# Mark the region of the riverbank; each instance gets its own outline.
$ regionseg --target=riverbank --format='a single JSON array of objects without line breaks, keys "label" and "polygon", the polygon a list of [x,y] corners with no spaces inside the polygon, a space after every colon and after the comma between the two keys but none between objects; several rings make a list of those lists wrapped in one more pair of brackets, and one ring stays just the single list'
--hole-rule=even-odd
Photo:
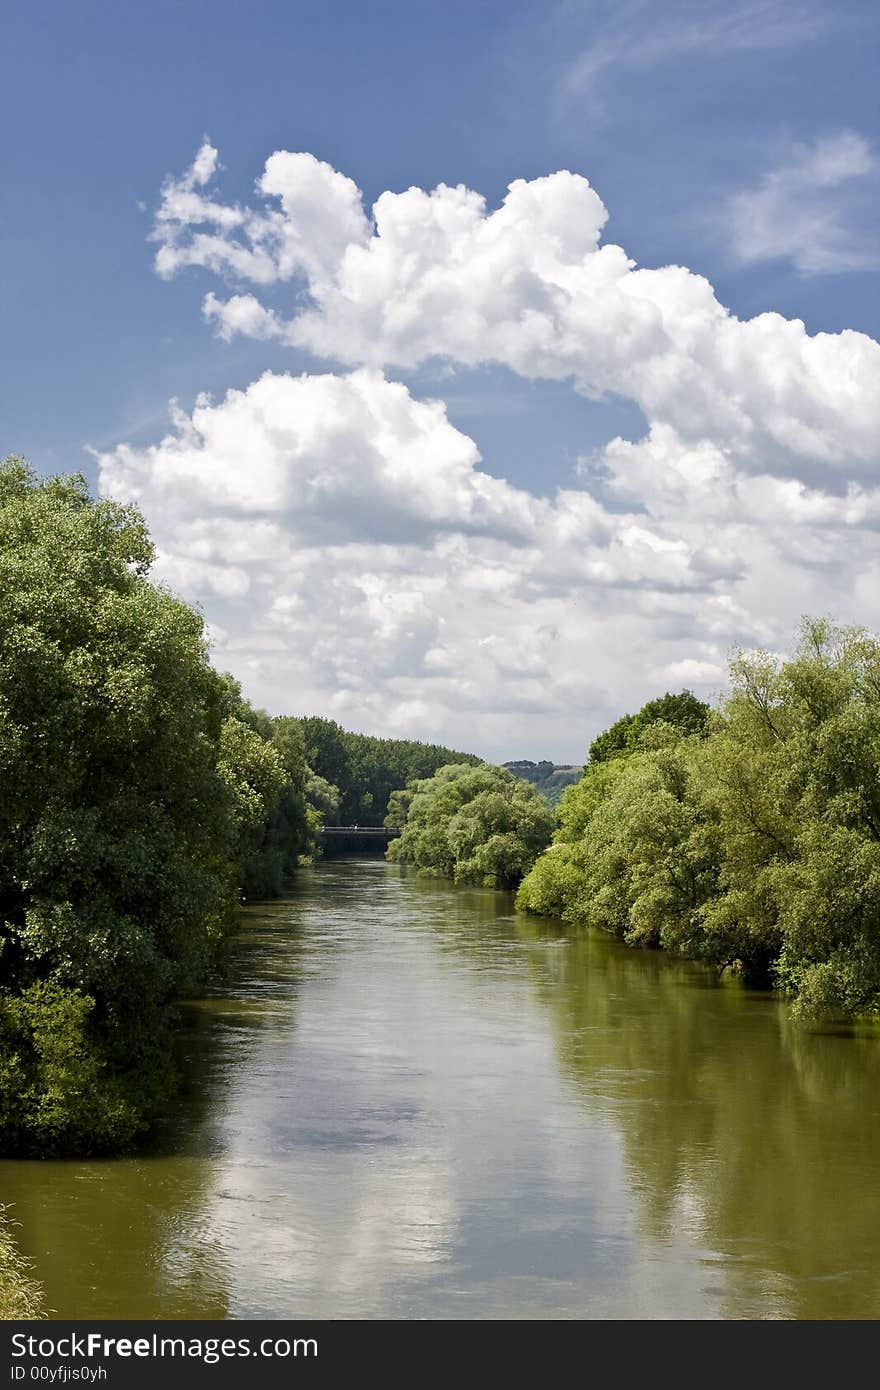
[{"label": "riverbank", "polygon": [[0,1320],[31,1319],[43,1316],[42,1288],[31,1276],[29,1262],[22,1256],[12,1234],[8,1208],[0,1206]]}]

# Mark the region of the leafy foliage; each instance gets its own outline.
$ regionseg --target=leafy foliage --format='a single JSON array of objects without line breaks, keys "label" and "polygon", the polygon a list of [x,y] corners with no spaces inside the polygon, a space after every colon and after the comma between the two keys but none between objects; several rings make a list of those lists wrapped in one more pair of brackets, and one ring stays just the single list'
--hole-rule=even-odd
[{"label": "leafy foliage", "polygon": [[595,764],[623,753],[630,754],[642,746],[647,730],[654,724],[660,722],[671,725],[684,733],[700,733],[704,731],[710,711],[707,705],[686,689],[677,694],[667,693],[646,703],[636,715],[625,714],[594,739],[589,748],[589,762]]},{"label": "leafy foliage", "polygon": [[825,621],[804,621],[797,654],[787,662],[762,653],[740,654],[731,665],[732,692],[704,735],[652,718],[632,746],[590,762],[581,783],[563,796],[555,842],[524,881],[517,899],[521,908],[608,929],[632,944],[658,945],[723,965],[734,963],[754,978],[770,978],[791,994],[801,1018],[880,1011],[880,643],[859,629],[836,629]]},{"label": "leafy foliage", "polygon": [[391,794],[414,780],[428,778],[441,767],[453,763],[478,764],[479,758],[441,746],[409,740],[387,739],[344,731],[335,721],[311,715],[298,721],[304,735],[306,759],[314,774],[338,790],[336,810],[328,816],[328,823],[347,825],[382,826]]},{"label": "leafy foliage", "polygon": [[406,814],[403,832],[388,848],[388,859],[411,864],[426,874],[452,878],[457,882],[504,888],[515,887],[550,839],[553,820],[545,800],[530,786],[504,769],[484,764],[453,764],[439,768],[433,777],[412,782],[406,792],[392,797],[390,815]]},{"label": "leafy foliage", "polygon": [[167,1010],[175,996],[202,978],[247,881],[274,884],[287,862],[277,844],[296,829],[296,849],[308,844],[304,757],[300,733],[286,730],[245,704],[235,683],[210,669],[200,614],[147,579],[153,549],[137,510],[90,498],[81,477],[36,480],[21,460],[7,460],[0,471],[0,734],[0,1151],[56,1153],[123,1148],[145,1126],[169,1083]]}]

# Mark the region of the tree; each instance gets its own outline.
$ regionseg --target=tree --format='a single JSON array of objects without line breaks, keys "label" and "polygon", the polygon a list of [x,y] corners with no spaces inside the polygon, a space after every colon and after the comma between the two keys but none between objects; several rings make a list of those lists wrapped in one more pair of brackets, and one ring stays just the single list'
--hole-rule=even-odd
[{"label": "tree", "polygon": [[607,760],[630,750],[629,743],[629,732],[634,722],[635,716],[628,714],[624,714],[605,730],[595,737],[588,749],[588,764],[596,764]]},{"label": "tree", "polygon": [[146,1125],[170,1082],[168,1006],[203,976],[238,902],[242,874],[285,784],[285,761],[258,730],[261,719],[209,665],[201,615],[147,578],[153,552],[144,523],[136,509],[90,498],[82,477],[37,480],[21,460],[8,460],[0,469],[0,773],[0,1144],[3,1152],[65,1153],[124,1147]]},{"label": "tree", "polygon": [[589,762],[594,764],[622,754],[632,753],[641,747],[646,732],[652,724],[659,722],[671,725],[686,734],[700,734],[704,732],[710,711],[709,706],[695,697],[691,691],[685,689],[677,694],[667,693],[646,703],[636,715],[625,714],[594,739],[589,748]]},{"label": "tree", "polygon": [[526,910],[555,913],[571,923],[604,928],[633,945],[659,946],[702,955],[701,909],[717,886],[718,848],[713,819],[703,799],[699,739],[683,737],[670,725],[656,722],[647,748],[628,756],[589,766],[580,787],[565,794],[555,848],[541,859],[520,889],[518,905]]},{"label": "tree", "polygon": [[307,761],[313,772],[339,789],[339,803],[336,823],[348,825],[382,826],[390,795],[413,780],[429,777],[441,766],[456,763],[477,764],[479,758],[437,745],[410,740],[380,738],[346,731],[333,721],[314,716],[299,720],[305,737]]},{"label": "tree", "polygon": [[795,657],[784,663],[765,654],[741,655],[732,666],[732,692],[711,742],[710,794],[717,807],[725,848],[721,895],[707,914],[707,930],[745,935],[763,955],[774,979],[794,997],[798,1015],[806,1017],[877,1012],[880,1007],[880,644],[861,629],[835,627],[823,620],[804,620]]},{"label": "tree", "polygon": [[[289,883],[299,863],[310,860],[314,852],[316,832],[322,819],[308,792],[314,780],[305,759],[305,742],[299,723],[294,719],[264,717],[268,722],[259,745],[251,741],[249,765],[240,770],[240,779],[257,794],[258,802],[253,811],[253,829],[246,833],[241,881],[245,898],[278,897]],[[245,702],[244,717],[250,708]]]},{"label": "tree", "polygon": [[342,792],[351,785],[352,775],[349,751],[345,732],[335,721],[317,716],[310,716],[299,719],[305,742],[305,757],[310,769]]},{"label": "tree", "polygon": [[554,844],[524,880],[517,899],[520,907],[613,931],[632,944],[658,945],[722,965],[735,965],[753,981],[774,982],[789,994],[801,1019],[880,1013],[880,643],[861,629],[835,627],[823,620],[804,620],[795,656],[786,661],[762,652],[740,653],[731,664],[731,693],[709,722],[700,723],[699,709],[676,725],[654,717],[658,701],[634,746],[590,763],[580,785],[564,795]]},{"label": "tree", "polygon": [[406,814],[402,835],[390,844],[387,858],[412,865],[424,873],[451,878],[458,882],[509,889],[517,884],[549,840],[553,821],[547,803],[532,787],[503,769],[487,765],[455,764],[442,767],[431,777],[410,783],[408,801],[399,794],[392,798],[393,815]]}]

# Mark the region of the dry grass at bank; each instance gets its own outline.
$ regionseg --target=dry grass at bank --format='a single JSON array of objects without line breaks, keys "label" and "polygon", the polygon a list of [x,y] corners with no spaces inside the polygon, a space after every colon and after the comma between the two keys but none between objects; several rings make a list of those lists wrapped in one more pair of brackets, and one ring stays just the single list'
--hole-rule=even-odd
[{"label": "dry grass at bank", "polygon": [[0,1205],[0,1320],[29,1319],[44,1316],[41,1287],[30,1275],[30,1263],[22,1256],[12,1235],[8,1208]]}]

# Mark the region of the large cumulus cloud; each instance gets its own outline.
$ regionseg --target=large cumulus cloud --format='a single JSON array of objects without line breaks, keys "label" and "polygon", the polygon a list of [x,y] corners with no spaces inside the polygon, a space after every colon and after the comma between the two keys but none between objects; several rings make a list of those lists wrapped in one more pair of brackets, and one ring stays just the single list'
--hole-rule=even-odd
[{"label": "large cumulus cloud", "polygon": [[[880,345],[859,332],[808,335],[802,322],[768,312],[743,322],[723,308],[706,279],[678,266],[639,269],[619,246],[600,242],[607,209],[584,177],[566,172],[512,184],[500,208],[489,212],[482,196],[461,186],[381,194],[368,217],[352,181],[309,155],[278,151],[268,160],[258,186],[264,205],[257,210],[220,203],[207,192],[217,155],[206,144],[191,171],[166,184],[156,224],[158,270],[168,276],[184,265],[206,266],[233,280],[233,295],[208,295],[204,311],[222,333],[277,337],[343,364],[412,368],[435,356],[466,364],[500,362],[524,377],[568,380],[590,396],[612,391],[636,401],[652,425],[671,429],[690,446],[709,438],[743,469],[819,479],[826,468],[848,477],[871,478],[878,462]],[[308,298],[287,318],[247,288],[294,281],[305,286]]]},{"label": "large cumulus cloud", "polygon": [[[463,186],[383,193],[368,214],[353,181],[309,154],[277,152],[265,163],[255,208],[225,201],[214,192],[218,154],[207,141],[186,173],[165,183],[155,225],[157,271],[165,278],[194,265],[220,277],[203,310],[220,335],[280,340],[355,371],[266,376],[218,401],[199,399],[190,415],[175,409],[169,434],[153,447],[121,446],[99,457],[102,490],[142,504],[158,544],[160,576],[204,607],[221,663],[236,671],[253,697],[277,711],[324,711],[353,728],[444,739],[491,756],[580,757],[595,730],[660,690],[686,684],[706,695],[723,685],[727,652],[734,643],[781,646],[804,610],[876,623],[880,345],[860,333],[809,335],[801,322],[770,313],[742,322],[720,305],[708,281],[678,266],[640,270],[620,247],[601,241],[608,212],[585,178],[565,172],[513,184],[495,211]],[[540,499],[484,471],[477,443],[452,425],[441,402],[417,400],[385,370],[414,368],[433,357],[461,364],[500,363],[523,377],[564,380],[591,397],[610,391],[637,401],[648,422],[643,439],[614,439],[580,461],[579,477],[551,499]]]},{"label": "large cumulus cloud", "polygon": [[[498,757],[533,754],[575,759],[597,727],[659,690],[687,684],[707,694],[722,685],[726,653],[733,642],[780,644],[804,608],[870,618],[880,496],[857,482],[843,490],[745,470],[711,438],[691,443],[668,425],[655,425],[639,443],[617,439],[583,463],[583,482],[545,501],[484,473],[476,443],[451,425],[440,402],[420,401],[372,368],[344,375],[266,375],[246,389],[174,414],[172,431],[154,447],[121,446],[100,456],[101,490],[143,506],[159,546],[159,575],[202,605],[211,622],[220,664],[233,668],[253,696],[277,711],[325,711],[352,727],[444,739]],[[590,490],[591,476],[601,474],[604,503]]]},{"label": "large cumulus cloud", "polygon": [[505,483],[474,468],[480,455],[473,441],[450,425],[441,402],[416,402],[402,385],[386,381],[380,372],[362,370],[344,377],[329,374],[294,377],[267,373],[245,391],[231,390],[218,406],[201,397],[190,417],[174,412],[175,432],[141,454],[123,445],[116,451],[113,473],[116,496],[136,496],[149,476],[151,511],[185,525],[230,516],[278,526],[297,545],[305,548],[336,543],[414,541],[444,530],[522,538],[532,525],[527,498]]}]

